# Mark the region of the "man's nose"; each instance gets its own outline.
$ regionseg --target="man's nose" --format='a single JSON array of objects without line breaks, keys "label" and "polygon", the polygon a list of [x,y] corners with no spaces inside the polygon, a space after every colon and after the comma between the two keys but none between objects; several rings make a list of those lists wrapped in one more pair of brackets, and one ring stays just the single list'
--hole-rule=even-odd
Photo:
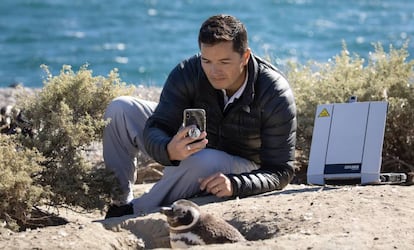
[{"label": "man's nose", "polygon": [[216,65],[212,64],[210,69],[210,73],[213,75],[220,73],[221,70],[220,69],[218,65]]}]

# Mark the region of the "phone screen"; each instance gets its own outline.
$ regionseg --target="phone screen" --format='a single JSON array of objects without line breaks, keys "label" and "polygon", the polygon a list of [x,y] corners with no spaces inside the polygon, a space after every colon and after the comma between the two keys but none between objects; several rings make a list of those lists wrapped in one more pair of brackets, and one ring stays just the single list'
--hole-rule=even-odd
[{"label": "phone screen", "polygon": [[198,130],[199,131],[194,130],[190,130],[189,135],[189,136],[194,137],[198,137],[197,134],[199,135],[201,132],[206,130],[206,119],[205,110],[203,109],[185,109],[183,115],[183,123],[184,127],[186,127],[191,125],[195,125]]}]

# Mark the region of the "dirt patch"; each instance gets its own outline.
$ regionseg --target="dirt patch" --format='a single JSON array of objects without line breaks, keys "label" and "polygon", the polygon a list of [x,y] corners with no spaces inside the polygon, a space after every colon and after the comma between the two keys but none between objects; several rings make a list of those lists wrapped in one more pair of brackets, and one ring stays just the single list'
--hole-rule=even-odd
[{"label": "dirt patch", "polygon": [[[217,202],[201,205],[205,211],[222,217],[237,228],[250,241],[246,242],[226,245],[226,249],[249,249],[253,247],[264,249],[410,249],[414,244],[412,221],[414,214],[414,186],[385,185],[371,186],[337,186],[325,187],[302,185],[289,185],[285,190],[248,198]],[[24,232],[16,233],[4,229],[0,229],[0,249],[134,249],[169,248],[168,230],[164,215],[156,213],[140,217],[126,217],[103,220],[104,214],[99,211],[88,213],[77,213],[71,210],[64,210],[59,214],[70,222],[65,225],[28,230]],[[193,249],[223,249],[222,245],[197,246]],[[142,192],[151,187],[151,183],[144,185],[136,185],[136,190]]]}]

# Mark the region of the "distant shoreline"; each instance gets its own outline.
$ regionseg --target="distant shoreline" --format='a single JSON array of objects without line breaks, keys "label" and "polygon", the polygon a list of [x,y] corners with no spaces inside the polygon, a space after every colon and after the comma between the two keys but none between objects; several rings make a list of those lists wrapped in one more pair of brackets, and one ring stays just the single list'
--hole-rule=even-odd
[{"label": "distant shoreline", "polygon": [[30,94],[31,93],[35,94],[33,93],[40,88],[17,87],[0,87],[0,108],[7,105],[15,105],[18,100],[16,96],[20,93],[26,92]]},{"label": "distant shoreline", "polygon": [[[0,108],[7,105],[15,105],[18,100],[17,96],[19,93],[26,92],[29,94],[33,94],[37,91],[41,90],[41,88],[35,88],[27,87],[21,86],[23,87],[0,87]],[[133,96],[137,96],[139,98],[152,101],[158,102],[159,98],[162,88],[160,87],[145,87],[141,85],[136,86]]]}]

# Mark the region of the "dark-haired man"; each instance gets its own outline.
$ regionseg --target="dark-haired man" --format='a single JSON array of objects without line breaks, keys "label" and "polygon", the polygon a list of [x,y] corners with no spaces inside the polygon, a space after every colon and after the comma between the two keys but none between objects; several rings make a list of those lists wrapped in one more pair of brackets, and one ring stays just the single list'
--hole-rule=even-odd
[{"label": "dark-haired man", "polygon": [[[182,198],[189,198],[202,193],[209,193],[219,197],[244,197],[284,188],[292,179],[294,172],[293,164],[296,139],[296,108],[293,94],[288,82],[281,72],[273,66],[253,54],[248,46],[248,38],[245,26],[235,17],[227,15],[216,15],[207,19],[200,28],[198,41],[200,53],[183,61],[172,70],[165,83],[158,104],[131,97],[120,97],[111,102],[106,111],[105,117],[111,119],[104,132],[104,158],[106,167],[114,172],[119,180],[124,195],[115,199],[119,202],[111,206],[105,218],[134,213],[137,214],[155,211],[160,206],[168,204]],[[152,188],[149,192],[138,198],[133,198],[132,187],[135,181],[135,157],[139,150],[165,166],[164,175]],[[187,108],[201,108],[206,111],[207,129],[197,139],[187,136],[190,127],[181,128],[183,111]]]}]

